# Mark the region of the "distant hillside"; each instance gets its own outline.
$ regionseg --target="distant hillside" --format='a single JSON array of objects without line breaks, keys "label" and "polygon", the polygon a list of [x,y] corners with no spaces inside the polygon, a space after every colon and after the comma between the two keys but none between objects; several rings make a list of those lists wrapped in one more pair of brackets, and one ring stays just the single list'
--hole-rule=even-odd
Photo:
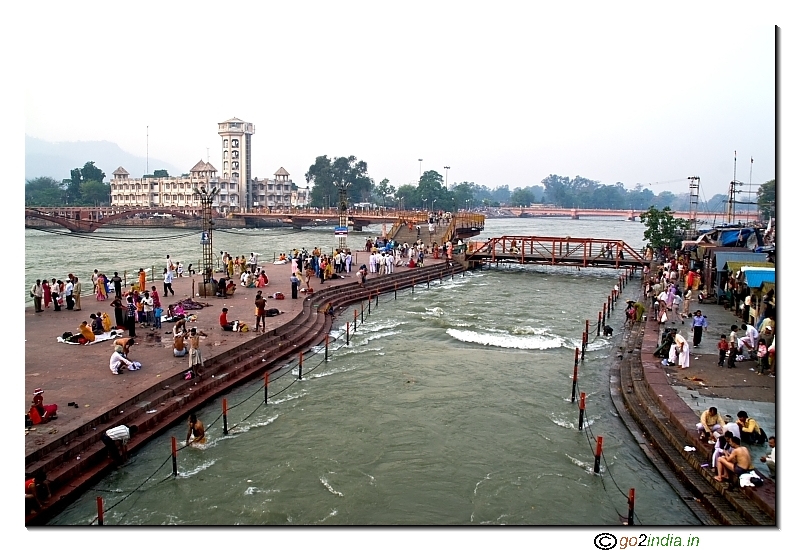
[{"label": "distant hillside", "polygon": [[[25,148],[25,180],[48,175],[58,181],[70,177],[70,170],[84,166],[86,162],[91,161],[106,174],[107,180],[111,180],[111,174],[121,165],[134,177],[140,177],[145,173],[148,163],[146,158],[133,155],[122,150],[117,144],[105,141],[69,142],[48,142],[26,135]],[[158,169],[166,169],[170,175],[179,175],[184,171],[159,159],[149,158],[150,173]]]}]

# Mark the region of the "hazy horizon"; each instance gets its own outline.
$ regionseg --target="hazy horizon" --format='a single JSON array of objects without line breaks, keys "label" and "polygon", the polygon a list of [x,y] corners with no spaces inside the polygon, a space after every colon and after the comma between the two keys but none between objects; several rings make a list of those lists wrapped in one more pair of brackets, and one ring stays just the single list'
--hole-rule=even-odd
[{"label": "hazy horizon", "polygon": [[[234,117],[253,123],[252,176],[269,177],[282,165],[299,184],[317,156],[354,156],[366,162],[376,183],[387,177],[395,187],[418,181],[420,170],[436,170],[452,182],[470,181],[490,188],[535,186],[550,174],[596,180],[603,184],[643,185],[655,192],[686,193],[690,176],[699,176],[705,198],[725,192],[734,175],[734,150],[738,157],[736,180],[756,186],[775,177],[775,28],[768,17],[739,17],[692,5],[692,17],[610,5],[542,6],[499,2],[489,10],[465,3],[408,3],[392,7],[358,2],[261,5],[228,33],[211,32],[206,41],[188,40],[190,29],[214,20],[214,3],[188,11],[179,4],[158,4],[158,25],[153,25],[146,4],[113,20],[115,27],[106,47],[99,48],[90,35],[77,35],[57,48],[38,47],[31,52],[31,65],[37,67],[26,84],[25,134],[48,142],[111,141],[133,156],[159,158],[187,172],[200,158],[220,169],[220,141],[216,124]],[[74,9],[58,3],[38,17],[42,36],[55,36]],[[82,59],[88,59],[95,86],[51,86],[47,82],[68,82],[83,70]],[[107,26],[110,14],[103,10],[84,13],[85,25]],[[219,41],[222,36],[238,35],[237,41]],[[188,32],[166,32],[178,26]],[[261,28],[260,20],[276,22]]]}]

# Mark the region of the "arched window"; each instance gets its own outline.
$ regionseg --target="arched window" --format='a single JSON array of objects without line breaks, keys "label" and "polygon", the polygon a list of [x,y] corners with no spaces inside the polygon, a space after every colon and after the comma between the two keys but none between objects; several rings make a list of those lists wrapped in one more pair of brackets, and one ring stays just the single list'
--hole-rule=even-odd
[{"label": "arched window", "polygon": [[224,170],[227,170],[228,168],[228,161],[224,161],[223,166]]},{"label": "arched window", "polygon": [[237,161],[232,161],[231,165],[232,169],[238,169],[239,167],[239,162]]},{"label": "arched window", "polygon": [[227,148],[228,146],[228,139],[223,139],[223,148]]},{"label": "arched window", "polygon": [[239,152],[238,150],[234,150],[233,152],[232,150],[232,158],[234,159],[238,159],[239,157]]},{"label": "arched window", "polygon": [[234,148],[238,148],[239,146],[239,140],[237,139],[232,139],[231,142],[232,147]]},{"label": "arched window", "polygon": [[223,158],[226,159],[228,158],[228,150],[224,150],[223,153]]}]

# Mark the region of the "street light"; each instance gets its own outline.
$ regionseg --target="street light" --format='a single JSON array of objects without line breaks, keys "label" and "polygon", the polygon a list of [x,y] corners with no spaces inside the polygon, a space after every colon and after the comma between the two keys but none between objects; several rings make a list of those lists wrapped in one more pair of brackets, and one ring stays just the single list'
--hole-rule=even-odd
[{"label": "street light", "polygon": [[446,176],[445,180],[446,184],[445,186],[449,191],[448,183],[447,185],[448,174],[448,170],[451,168],[448,166],[444,166],[444,168],[446,172]]},{"label": "street light", "polygon": [[435,203],[436,203],[438,199],[434,199],[432,202],[432,206],[431,210],[434,211],[435,211]]},{"label": "street light", "polygon": [[201,295],[205,297],[209,296],[209,290],[206,285],[211,282],[213,271],[213,244],[212,235],[213,231],[212,204],[219,193],[219,188],[214,187],[207,191],[204,185],[198,188],[196,184],[193,188],[193,195],[198,196],[202,206],[202,224],[203,230],[201,235],[202,253],[202,257],[203,291]]},{"label": "street light", "polygon": [[422,169],[421,164],[423,160],[421,157],[419,160],[418,158],[418,160],[420,164],[420,178],[421,180],[421,175]]}]

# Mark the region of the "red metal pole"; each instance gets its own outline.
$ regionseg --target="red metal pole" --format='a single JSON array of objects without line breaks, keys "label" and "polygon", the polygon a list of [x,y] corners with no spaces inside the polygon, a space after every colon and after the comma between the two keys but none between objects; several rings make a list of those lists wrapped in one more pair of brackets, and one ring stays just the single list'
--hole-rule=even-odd
[{"label": "red metal pole", "polygon": [[348,321],[346,324],[346,345],[350,346],[349,345],[349,338],[350,334],[349,327],[350,329],[350,324]]},{"label": "red metal pole", "polygon": [[226,435],[228,434],[227,415],[227,398],[223,398],[222,402],[223,416],[223,434]]},{"label": "red metal pole", "polygon": [[599,336],[600,334],[602,321],[601,312],[598,312],[598,320],[597,335]]},{"label": "red metal pole", "polygon": [[325,337],[325,360],[327,363],[328,359],[329,341],[329,334],[326,334]]},{"label": "red metal pole", "polygon": [[628,501],[628,523],[627,521],[628,526],[634,525],[634,514],[635,492],[635,488],[630,488],[629,492]]},{"label": "red metal pole", "polygon": [[576,390],[578,375],[578,371],[579,349],[575,348],[574,368],[573,375],[572,389],[571,400],[574,403],[576,396]]},{"label": "red metal pole", "polygon": [[264,380],[264,401],[266,405],[268,402],[268,391],[269,377],[269,373],[265,371]]},{"label": "red metal pole", "polygon": [[594,473],[600,473],[600,458],[602,454],[602,445],[603,437],[598,435],[597,439],[597,443],[595,455],[594,466]]},{"label": "red metal pole", "polygon": [[603,305],[602,318],[602,325],[605,326],[606,322],[606,310],[607,306],[605,302]]},{"label": "red metal pole", "polygon": [[302,380],[302,374],[303,358],[303,354],[302,351],[299,355],[299,380]]},{"label": "red metal pole", "polygon": [[353,330],[355,333],[355,331],[357,327],[357,309],[354,309],[353,314],[354,321],[353,322]]},{"label": "red metal pole", "polygon": [[582,430],[583,423],[585,411],[585,399],[586,395],[584,391],[580,393],[579,416],[579,424],[578,428],[580,432]]},{"label": "red metal pole", "polygon": [[172,436],[171,441],[171,448],[173,476],[177,476],[177,441],[176,437]]},{"label": "red metal pole", "polygon": [[98,523],[99,527],[104,525],[104,519],[103,498],[99,495],[96,499],[97,505]]}]

